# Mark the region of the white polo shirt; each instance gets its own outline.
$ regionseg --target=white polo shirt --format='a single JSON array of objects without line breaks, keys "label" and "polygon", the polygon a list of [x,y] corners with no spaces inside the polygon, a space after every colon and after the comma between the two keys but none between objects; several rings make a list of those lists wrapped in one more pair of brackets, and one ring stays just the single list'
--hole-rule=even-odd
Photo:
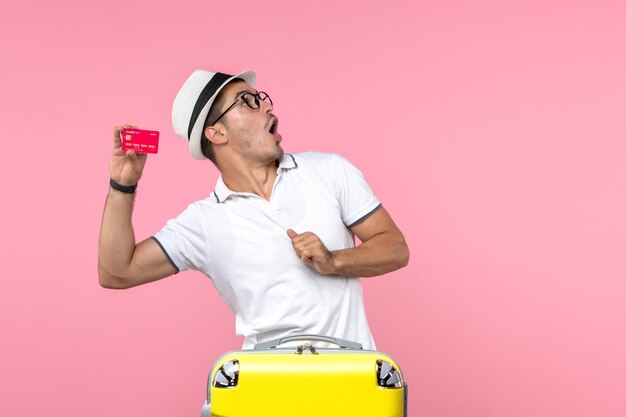
[{"label": "white polo shirt", "polygon": [[322,275],[302,262],[296,255],[286,231],[289,227],[299,233],[314,232],[330,251],[354,247],[354,236],[348,228],[374,212],[380,205],[360,172],[344,158],[336,154],[307,152],[293,155],[285,154],[280,161],[270,202],[252,193],[237,193],[228,189],[220,176],[210,197],[192,204],[176,218],[169,221],[154,237],[177,270],[196,269],[210,277],[220,295],[236,316],[236,333],[245,337],[243,349],[251,349],[254,344],[289,335],[301,333],[327,335],[360,342],[366,350],[375,348],[366,317],[359,278]]}]

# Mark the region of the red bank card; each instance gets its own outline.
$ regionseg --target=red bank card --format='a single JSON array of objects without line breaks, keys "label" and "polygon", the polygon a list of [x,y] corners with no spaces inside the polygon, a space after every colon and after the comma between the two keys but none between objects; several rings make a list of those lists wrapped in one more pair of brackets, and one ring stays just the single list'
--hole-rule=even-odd
[{"label": "red bank card", "polygon": [[135,129],[124,129],[122,132],[122,150],[133,150],[137,152],[148,153],[157,153],[158,149],[159,131],[154,131]]}]

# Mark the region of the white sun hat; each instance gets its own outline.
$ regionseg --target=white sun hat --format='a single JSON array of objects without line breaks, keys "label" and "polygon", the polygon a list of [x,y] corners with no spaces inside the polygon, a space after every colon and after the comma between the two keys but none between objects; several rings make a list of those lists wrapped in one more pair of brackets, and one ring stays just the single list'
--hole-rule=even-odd
[{"label": "white sun hat", "polygon": [[227,83],[236,78],[241,78],[251,86],[255,86],[256,74],[252,71],[245,71],[235,75],[224,74],[219,72],[215,73],[204,70],[195,70],[182,86],[174,100],[172,111],[172,124],[176,134],[189,142],[189,150],[193,158],[200,160],[207,159],[202,153],[201,146],[202,131],[211,106],[218,94]]}]

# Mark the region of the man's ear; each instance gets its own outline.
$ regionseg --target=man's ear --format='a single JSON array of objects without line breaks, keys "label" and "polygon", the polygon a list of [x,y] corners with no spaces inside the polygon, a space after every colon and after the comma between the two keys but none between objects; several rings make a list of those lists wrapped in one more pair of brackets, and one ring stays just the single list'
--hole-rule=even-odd
[{"label": "man's ear", "polygon": [[221,144],[227,141],[225,133],[226,133],[221,125],[214,125],[205,128],[204,132],[207,139],[211,142],[217,144]]}]

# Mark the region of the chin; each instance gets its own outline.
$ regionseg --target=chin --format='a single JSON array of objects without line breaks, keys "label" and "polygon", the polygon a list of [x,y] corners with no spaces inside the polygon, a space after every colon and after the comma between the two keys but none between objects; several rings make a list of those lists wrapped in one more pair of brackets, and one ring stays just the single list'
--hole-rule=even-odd
[{"label": "chin", "polygon": [[278,142],[277,144],[276,142],[276,147],[272,153],[272,158],[276,159],[274,160],[279,160],[284,155],[284,151]]}]

